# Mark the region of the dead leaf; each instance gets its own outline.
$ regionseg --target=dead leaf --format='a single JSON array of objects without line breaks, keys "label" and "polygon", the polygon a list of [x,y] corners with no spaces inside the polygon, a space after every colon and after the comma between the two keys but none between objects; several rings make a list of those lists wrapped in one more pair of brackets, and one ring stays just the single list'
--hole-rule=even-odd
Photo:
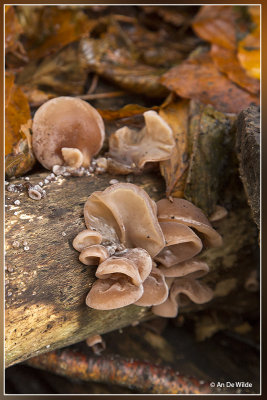
[{"label": "dead leaf", "polygon": [[22,27],[15,13],[15,11],[14,7],[10,5],[6,5],[5,8],[5,51],[6,53],[14,51],[17,49],[17,41],[19,37],[19,36],[23,31]]},{"label": "dead leaf", "polygon": [[201,101],[205,104],[211,104],[219,111],[227,113],[238,113],[253,103],[259,104],[259,98],[243,90],[232,82],[217,69],[209,53],[205,51],[197,53],[192,57],[173,68],[163,75],[161,82],[170,90],[174,90],[180,97],[189,98]]},{"label": "dead leaf", "polygon": [[26,97],[21,90],[21,89],[14,84],[14,76],[6,73],[5,82],[5,145],[6,167],[6,172],[7,176],[18,176],[30,170],[35,161],[31,148],[31,137],[29,132],[31,121],[31,116],[28,101]]},{"label": "dead leaf", "polygon": [[166,182],[166,197],[172,196],[177,197],[183,197],[183,193],[185,185],[186,175],[188,164],[188,143],[187,139],[188,123],[189,101],[187,100],[178,101],[176,100],[160,110],[159,114],[169,125],[172,129],[176,145],[170,159],[165,161],[160,162],[160,170]]},{"label": "dead leaf", "polygon": [[83,93],[87,77],[87,68],[77,45],[72,43],[71,45],[67,46],[58,53],[45,57],[41,62],[33,61],[27,65],[17,77],[16,82],[24,88],[25,92],[36,95],[33,90],[41,90],[45,87],[49,97],[49,92],[54,94],[54,98],[57,95],[78,95]]},{"label": "dead leaf", "polygon": [[163,97],[169,93],[164,86],[160,83],[160,76],[167,70],[157,68],[136,62],[126,49],[120,50],[114,42],[113,45],[110,37],[105,39],[83,39],[81,42],[81,48],[85,57],[90,70],[111,81],[124,89],[140,94],[144,94],[149,97]]},{"label": "dead leaf", "polygon": [[156,112],[159,108],[159,106],[155,106],[150,108],[145,107],[135,104],[129,104],[118,110],[102,110],[98,109],[98,111],[102,117],[106,120],[116,120],[124,118],[128,118],[137,115],[141,115],[146,111],[151,110],[155,110]]},{"label": "dead leaf", "polygon": [[246,71],[249,76],[256,79],[260,79],[260,6],[249,6],[249,12],[254,23],[254,28],[252,32],[248,34],[245,38],[238,43],[238,58],[242,66]]},{"label": "dead leaf", "polygon": [[236,32],[236,25],[237,13],[233,6],[219,5],[205,5],[207,6],[202,6],[199,12],[196,16],[193,22],[193,27],[196,33],[203,39],[207,41],[218,45],[225,48],[233,50],[236,48],[237,41]]},{"label": "dead leaf", "polygon": [[254,78],[249,76],[238,60],[236,51],[234,50],[224,48],[217,45],[212,45],[211,50],[211,56],[215,64],[220,71],[228,76],[228,78],[244,89],[254,94],[258,95],[260,90],[260,84],[258,80]]},{"label": "dead leaf", "polygon": [[40,6],[36,7],[18,6],[18,14],[23,25],[25,37],[25,47],[28,53],[30,59],[39,59],[57,51],[58,51],[68,44],[80,39],[82,37],[86,37],[97,23],[97,21],[90,20],[85,13],[81,10],[66,8],[63,9],[57,6]]}]

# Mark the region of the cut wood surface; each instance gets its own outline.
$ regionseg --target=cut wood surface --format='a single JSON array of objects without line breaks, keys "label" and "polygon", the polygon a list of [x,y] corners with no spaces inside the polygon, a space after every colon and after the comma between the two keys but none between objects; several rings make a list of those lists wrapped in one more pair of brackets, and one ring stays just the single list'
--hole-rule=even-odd
[{"label": "cut wood surface", "polygon": [[[111,179],[115,178],[121,181],[127,181],[125,177],[117,177],[105,175],[66,178],[60,177],[56,180],[44,186],[47,196],[38,201],[29,198],[27,192],[6,192],[6,302],[5,325],[5,347],[6,367],[42,353],[63,347],[81,341],[94,334],[102,334],[129,325],[134,322],[152,317],[148,308],[131,305],[127,307],[109,311],[99,311],[88,308],[85,304],[85,298],[95,278],[95,267],[87,267],[79,262],[78,257],[79,253],[72,248],[72,242],[77,233],[84,229],[83,205],[88,196],[96,190],[103,190],[108,186]],[[215,300],[223,307],[229,307],[241,312],[257,308],[257,301],[251,299],[244,287],[244,283],[251,269],[255,267],[254,251],[256,244],[255,226],[249,216],[250,210],[246,203],[243,208],[238,204],[224,219],[216,223],[216,228],[223,235],[224,247],[205,251],[201,257],[209,263],[211,271],[205,279],[215,290]],[[165,187],[163,179],[155,172],[134,177],[132,182],[143,187],[154,200],[163,199]],[[47,177],[47,173],[35,173],[30,176],[30,182],[36,184]],[[193,305],[184,310],[189,312],[208,307],[209,303],[201,306]],[[12,180],[12,184],[23,183],[24,179]],[[20,243],[20,247],[13,247],[16,241]],[[19,199],[20,205],[13,204]],[[231,300],[225,301],[227,295]],[[236,292],[239,297],[234,298]]]}]

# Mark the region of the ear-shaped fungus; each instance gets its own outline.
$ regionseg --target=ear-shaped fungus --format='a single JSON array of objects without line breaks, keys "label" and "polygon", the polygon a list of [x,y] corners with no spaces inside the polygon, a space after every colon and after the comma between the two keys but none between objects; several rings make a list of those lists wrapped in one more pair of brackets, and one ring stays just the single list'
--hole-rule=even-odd
[{"label": "ear-shaped fungus", "polygon": [[112,168],[119,173],[123,173],[123,165],[126,173],[135,172],[142,169],[147,162],[158,162],[164,160],[169,159],[175,146],[172,130],[162,117],[154,111],[148,111],[143,114],[145,121],[145,127],[138,132],[125,127],[121,128],[111,135],[109,141],[109,162],[112,166],[112,161],[115,161]]},{"label": "ear-shaped fungus", "polygon": [[91,289],[88,294],[86,298],[86,303],[89,307],[100,310],[109,310],[123,307],[131,304],[137,301],[142,295],[144,290],[143,285],[137,286],[132,283],[127,277],[121,277],[114,279],[110,278],[104,279],[97,279],[93,284]]},{"label": "ear-shaped fungus", "polygon": [[178,198],[174,198],[172,202],[167,199],[162,199],[157,202],[158,214],[158,220],[161,222],[169,222],[174,221],[188,226],[193,228],[198,231],[202,234],[204,239],[204,243],[208,246],[212,247],[216,247],[222,245],[222,239],[219,233],[217,233],[201,210],[190,202],[184,199]]},{"label": "ear-shaped fungus", "polygon": [[135,304],[139,306],[147,306],[149,307],[153,305],[157,305],[162,303],[167,300],[168,294],[168,287],[166,283],[163,275],[161,271],[157,268],[153,267],[151,273],[143,283],[144,292],[142,296]]},{"label": "ear-shaped fungus", "polygon": [[193,279],[187,278],[175,278],[171,284],[168,299],[163,303],[152,307],[152,312],[159,316],[173,318],[177,316],[178,312],[179,306],[183,306],[188,304],[188,299],[197,304],[202,304],[207,302],[211,300],[213,296],[213,292],[207,285],[202,282]]},{"label": "ear-shaped fungus", "polygon": [[141,285],[143,281],[147,278],[151,271],[152,267],[152,260],[148,253],[142,249],[137,248],[133,249],[129,249],[125,252],[119,257],[115,256],[109,258],[98,266],[96,273],[96,277],[103,279],[111,278],[114,279],[123,275],[127,276],[133,284],[137,286]]},{"label": "ear-shaped fungus", "polygon": [[46,168],[52,170],[54,165],[66,165],[75,168],[84,167],[88,167],[93,156],[99,152],[102,146],[105,135],[105,130],[102,118],[98,112],[88,103],[78,98],[67,97],[63,96],[49,100],[40,107],[36,112],[33,119],[32,133],[32,140],[33,150],[39,162]]},{"label": "ear-shaped fungus", "polygon": [[162,265],[158,267],[163,274],[166,278],[185,277],[190,278],[194,278],[194,279],[202,277],[208,273],[209,271],[209,266],[204,262],[200,261],[196,259],[191,259],[193,260],[188,260],[184,262],[174,265],[170,267],[166,267]]},{"label": "ear-shaped fungus", "polygon": [[166,242],[164,249],[153,259],[167,267],[171,267],[171,266],[192,258],[202,250],[202,243],[200,239],[188,226],[175,222],[160,222],[160,226],[163,232]]},{"label": "ear-shaped fungus", "polygon": [[90,245],[92,246],[83,249],[80,254],[79,259],[82,263],[89,266],[90,265],[97,265],[105,261],[110,255],[108,251],[104,246],[98,245]]},{"label": "ear-shaped fungus", "polygon": [[102,192],[94,192],[87,200],[84,207],[84,214],[86,226],[90,229],[94,229],[102,235],[102,244],[116,244],[118,247],[121,243],[127,248],[134,248],[139,247],[145,249],[152,257],[159,253],[164,246],[164,237],[156,216],[156,204],[147,194],[144,190],[133,184],[127,183],[118,183],[109,187]]},{"label": "ear-shaped fungus", "polygon": [[77,251],[81,252],[83,249],[93,245],[100,244],[102,240],[102,235],[98,232],[97,232],[93,230],[87,229],[78,233],[78,235],[74,238],[73,242],[73,246]]}]

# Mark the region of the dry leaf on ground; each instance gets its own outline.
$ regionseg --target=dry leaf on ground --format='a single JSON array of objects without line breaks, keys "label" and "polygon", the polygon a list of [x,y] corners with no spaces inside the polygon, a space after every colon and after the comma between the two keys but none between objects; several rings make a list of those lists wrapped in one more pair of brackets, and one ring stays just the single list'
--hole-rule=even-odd
[{"label": "dry leaf on ground", "polygon": [[254,28],[251,33],[248,34],[243,40],[238,43],[238,58],[242,66],[246,71],[249,76],[253,78],[260,79],[260,6],[249,6],[249,12],[251,16],[252,20],[254,24]]},{"label": "dry leaf on ground", "polygon": [[175,141],[175,148],[169,160],[163,161],[160,162],[160,169],[166,184],[166,197],[171,195],[175,197],[183,197],[183,193],[185,185],[186,175],[188,164],[188,142],[187,138],[188,132],[188,123],[189,101],[187,100],[178,101],[176,100],[160,110],[159,114],[169,125],[171,127]]},{"label": "dry leaf on ground", "polygon": [[218,45],[225,48],[233,50],[236,48],[237,35],[236,34],[237,24],[236,20],[238,15],[233,6],[217,5],[207,5],[201,7],[193,22],[193,27],[198,36],[207,41]]},{"label": "dry leaf on ground", "polygon": [[16,176],[21,175],[31,169],[35,161],[31,148],[31,140],[29,132],[29,128],[31,123],[31,117],[30,110],[27,98],[23,93],[20,88],[14,84],[14,76],[6,74],[5,81],[5,145],[6,167],[6,172],[7,176]]},{"label": "dry leaf on ground", "polygon": [[77,10],[68,8],[62,9],[56,6],[33,7],[21,6],[17,6],[18,14],[24,30],[25,38],[25,49],[26,49],[30,59],[39,59],[57,51],[58,51],[68,44],[88,35],[98,21],[91,21],[82,10]]},{"label": "dry leaf on ground", "polygon": [[181,97],[194,99],[213,106],[219,111],[227,113],[237,113],[246,108],[252,103],[259,104],[259,98],[243,90],[232,82],[217,69],[209,53],[207,52],[201,52],[171,69],[163,75],[161,81],[169,90],[173,90]]},{"label": "dry leaf on ground", "polygon": [[217,68],[223,73],[227,75],[229,79],[244,89],[254,94],[258,95],[260,90],[260,84],[258,80],[254,78],[249,76],[239,62],[236,52],[233,50],[224,48],[217,45],[212,45],[211,50],[211,56]]}]

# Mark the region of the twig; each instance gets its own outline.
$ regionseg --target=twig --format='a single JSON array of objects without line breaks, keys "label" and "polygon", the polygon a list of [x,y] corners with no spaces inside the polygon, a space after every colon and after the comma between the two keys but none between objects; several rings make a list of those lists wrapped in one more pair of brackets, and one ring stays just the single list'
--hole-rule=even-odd
[{"label": "twig", "polygon": [[115,92],[99,93],[92,94],[89,94],[74,96],[84,100],[89,100],[100,99],[117,97],[122,96],[126,94],[124,91],[119,91]]},{"label": "twig", "polygon": [[92,94],[95,90],[97,86],[99,77],[98,76],[97,74],[94,74],[89,90],[88,90],[87,94]]},{"label": "twig", "polygon": [[83,381],[87,381],[100,382],[108,384],[113,384],[127,387],[142,393],[179,394],[195,394],[212,393],[208,383],[200,382],[193,378],[189,378],[181,375],[176,371],[170,368],[153,365],[147,362],[129,360],[118,357],[102,357],[91,356],[65,349],[51,352],[27,360],[27,365],[45,370],[74,379],[79,379]]}]

